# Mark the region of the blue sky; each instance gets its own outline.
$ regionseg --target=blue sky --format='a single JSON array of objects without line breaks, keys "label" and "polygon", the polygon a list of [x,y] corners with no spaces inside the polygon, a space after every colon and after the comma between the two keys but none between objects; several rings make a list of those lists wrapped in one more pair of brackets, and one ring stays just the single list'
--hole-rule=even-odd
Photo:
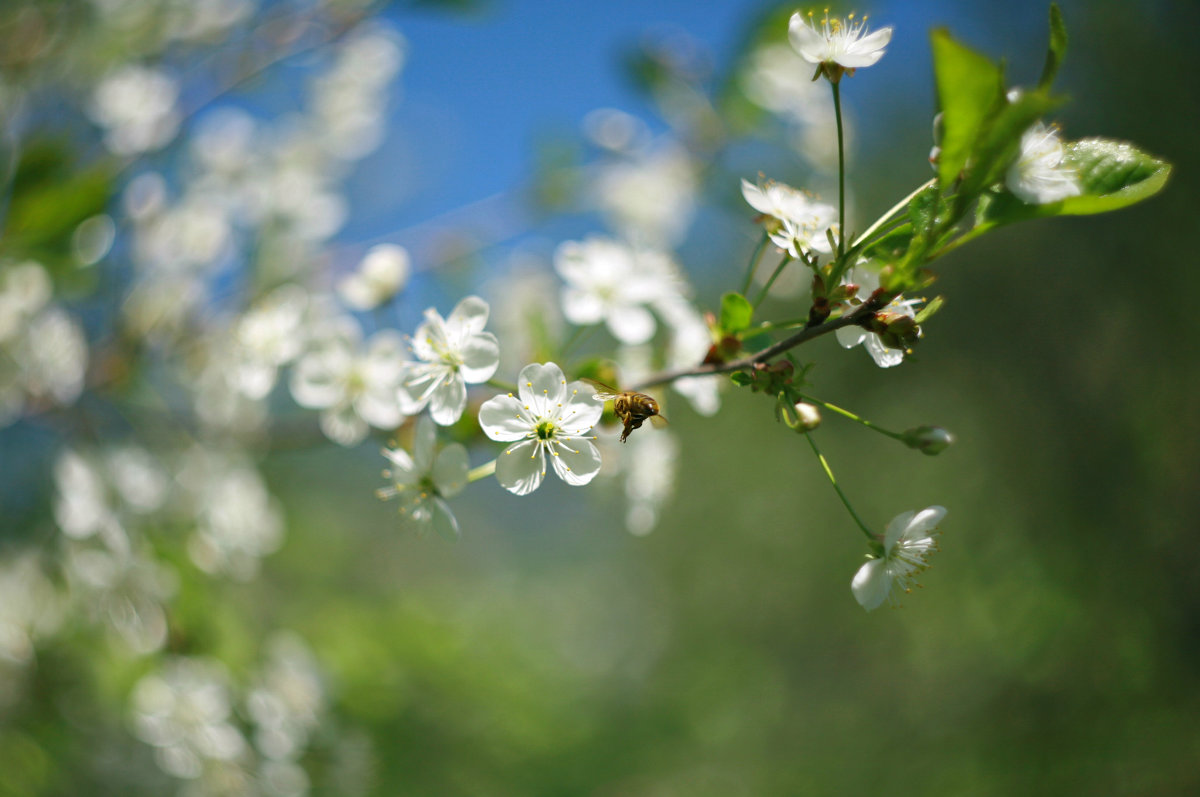
[{"label": "blue sky", "polygon": [[[466,204],[518,186],[528,175],[536,140],[545,133],[572,134],[590,109],[609,106],[629,111],[653,122],[652,113],[630,86],[620,67],[620,58],[646,33],[684,32],[707,47],[718,70],[727,65],[755,19],[774,5],[760,0],[640,0],[612,0],[588,3],[559,0],[494,1],[484,12],[469,16],[430,12],[394,11],[388,17],[408,41],[408,60],[397,91],[388,137],[380,151],[365,161],[349,187],[356,207],[343,239],[352,242],[387,236]],[[919,121],[931,113],[927,30],[943,23],[984,51],[1020,57],[1022,47],[1038,54],[1044,48],[1046,4],[1043,0],[1017,0],[1004,4],[964,4],[947,0],[879,3],[867,9],[876,25],[894,24],[897,31],[883,68],[855,79],[853,105],[877,107],[881,121],[896,115]]]}]

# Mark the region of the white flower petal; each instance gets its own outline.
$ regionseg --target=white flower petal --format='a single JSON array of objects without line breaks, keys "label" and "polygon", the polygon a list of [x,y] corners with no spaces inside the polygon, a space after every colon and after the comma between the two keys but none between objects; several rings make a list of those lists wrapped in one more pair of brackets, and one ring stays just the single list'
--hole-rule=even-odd
[{"label": "white flower petal", "polygon": [[922,510],[910,519],[902,536],[907,539],[915,539],[926,534],[936,528],[946,515],[947,511],[944,507],[935,505]]},{"label": "white flower petal", "polygon": [[431,392],[429,403],[429,411],[434,421],[443,426],[452,425],[459,420],[466,406],[467,398],[466,386],[461,376],[456,373],[450,373],[440,385]]},{"label": "white flower petal", "polygon": [[500,351],[498,341],[493,333],[478,333],[469,338],[458,352],[462,360],[459,370],[464,380],[468,383],[475,384],[485,382],[494,375],[499,364]]},{"label": "white flower petal", "polygon": [[389,389],[384,392],[376,391],[368,391],[361,394],[354,399],[353,404],[355,411],[368,423],[378,429],[393,429],[399,425],[406,415],[400,411],[396,395],[394,390]]},{"label": "white flower petal", "polygon": [[916,513],[908,511],[895,516],[890,522],[884,533],[884,541],[885,551],[890,552],[896,544],[904,535],[906,528]]},{"label": "white flower petal", "polygon": [[349,447],[355,445],[364,439],[368,431],[368,425],[354,410],[353,406],[347,403],[327,409],[321,413],[319,421],[320,427],[329,439],[343,446]]},{"label": "white flower petal", "polygon": [[591,291],[569,286],[562,289],[561,299],[563,314],[566,319],[574,325],[585,326],[597,323],[604,318],[604,304],[598,295]]},{"label": "white flower petal", "polygon": [[873,559],[862,565],[853,577],[851,587],[856,600],[868,611],[878,608],[888,597],[892,589],[891,576],[887,571],[883,559]]},{"label": "white flower petal", "polygon": [[884,53],[884,49],[890,41],[893,31],[892,27],[885,27],[851,43],[843,53],[836,58],[837,62],[846,68],[856,68],[870,66],[876,63]]},{"label": "white flower petal", "polygon": [[526,495],[537,489],[545,476],[545,463],[539,440],[529,440],[509,446],[497,459],[496,476],[502,487],[517,495]]},{"label": "white flower petal", "polygon": [[431,517],[431,524],[433,531],[443,538],[453,542],[460,538],[460,531],[455,517],[446,502],[439,497],[434,496],[427,501]]},{"label": "white flower petal", "polygon": [[591,481],[599,472],[601,465],[601,459],[598,449],[590,440],[576,438],[563,441],[555,441],[551,453],[558,455],[550,458],[556,473],[565,483],[572,485],[583,485]]},{"label": "white flower petal", "polygon": [[863,344],[879,368],[887,368],[897,366],[903,362],[904,354],[902,350],[889,347],[885,345],[877,334],[867,332]]},{"label": "white flower petal", "polygon": [[656,323],[653,316],[646,308],[639,305],[626,305],[611,307],[605,320],[607,328],[613,336],[626,345],[634,345],[646,342],[653,336],[656,328]]},{"label": "white flower petal", "polygon": [[420,480],[422,473],[416,469],[416,465],[409,453],[401,449],[384,449],[384,456],[393,464],[391,480],[399,484],[407,485],[416,484]]},{"label": "white flower petal", "polygon": [[861,344],[869,332],[858,326],[848,326],[839,328],[835,332],[835,336],[839,343],[845,348],[852,348]]},{"label": "white flower petal", "polygon": [[412,339],[412,345],[413,353],[421,360],[428,362],[441,361],[440,352],[446,349],[447,343],[447,334],[445,321],[441,317],[433,308],[429,308],[424,311],[426,320],[417,327]]},{"label": "white flower petal", "polygon": [[422,416],[416,421],[412,446],[412,457],[416,471],[422,474],[427,473],[433,465],[436,440],[436,430],[433,421],[427,416]]},{"label": "white flower petal", "polygon": [[803,14],[797,12],[792,15],[789,24],[789,38],[796,51],[809,63],[818,64],[825,60],[828,53],[828,46],[825,38],[807,24]]},{"label": "white flower petal", "polygon": [[567,394],[565,380],[562,370],[553,361],[544,364],[532,363],[523,368],[519,376],[518,391],[523,403],[530,406],[530,412],[537,417],[544,417],[551,414],[551,409],[565,400]]},{"label": "white flower petal", "polygon": [[566,390],[566,398],[558,421],[567,433],[574,435],[583,434],[598,423],[603,413],[604,402],[595,398],[595,388],[581,381],[568,383]]},{"label": "white flower petal", "polygon": [[501,395],[484,402],[479,411],[479,423],[484,432],[490,439],[505,442],[512,442],[527,437],[533,427],[533,420],[523,408],[523,402],[514,396]]},{"label": "white flower petal", "polygon": [[431,477],[437,489],[441,496],[448,498],[458,494],[466,487],[469,468],[468,454],[465,447],[460,444],[449,444],[438,455],[431,471]]},{"label": "white flower petal", "polygon": [[489,307],[486,301],[477,296],[468,296],[461,300],[455,307],[446,321],[447,327],[451,329],[453,334],[461,335],[464,340],[467,336],[478,334],[484,330],[489,314]]}]

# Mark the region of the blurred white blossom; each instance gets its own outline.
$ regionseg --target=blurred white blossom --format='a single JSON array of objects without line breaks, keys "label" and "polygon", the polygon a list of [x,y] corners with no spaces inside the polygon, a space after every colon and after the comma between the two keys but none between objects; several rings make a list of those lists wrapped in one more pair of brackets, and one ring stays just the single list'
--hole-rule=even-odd
[{"label": "blurred white blossom", "polygon": [[380,244],[370,249],[354,271],[339,282],[337,288],[339,294],[345,303],[355,310],[370,310],[391,300],[406,284],[411,270],[409,254],[403,247],[392,244]]},{"label": "blurred white blossom", "polygon": [[115,155],[132,155],[160,148],[174,137],[180,124],[180,115],[177,105],[179,90],[178,82],[161,69],[135,64],[127,64],[119,67],[102,79],[95,89],[88,111],[93,120],[106,129],[105,143]]},{"label": "blurred white blossom", "polygon": [[26,664],[33,659],[35,644],[39,638],[52,634],[60,625],[63,613],[62,598],[45,574],[37,556],[29,550],[15,555],[6,550],[4,558],[0,560],[0,663]]},{"label": "blurred white blossom", "polygon": [[347,447],[364,440],[370,425],[383,430],[395,428],[404,419],[397,396],[406,361],[406,348],[403,338],[392,330],[380,330],[363,345],[360,327],[351,319],[347,319],[342,333],[325,338],[299,359],[293,370],[290,383],[292,395],[300,406],[321,410],[320,423],[322,430],[331,440]]},{"label": "blurred white blossom", "polygon": [[211,762],[231,762],[244,755],[247,749],[246,740],[233,722],[233,702],[228,675],[223,665],[214,660],[197,658],[175,658],[166,660],[160,670],[151,672],[138,682],[131,695],[131,723],[137,736],[155,748],[155,759],[163,771],[178,778],[193,779],[200,777]]},{"label": "blurred white blossom", "polygon": [[261,558],[277,550],[282,543],[285,531],[282,510],[268,489],[257,469],[241,454],[197,447],[186,453],[181,461],[177,480],[185,488],[187,500],[180,507],[195,523],[195,530],[188,542],[188,552],[194,564],[202,570],[213,574],[224,573],[238,580],[248,580],[257,574]]},{"label": "blurred white blossom", "polygon": [[311,651],[298,635],[278,631],[266,642],[266,657],[245,697],[246,712],[254,726],[253,741],[256,748],[266,758],[277,761],[293,760],[303,753],[325,707],[326,696],[319,669]]},{"label": "blurred white blossom", "polygon": [[177,592],[177,577],[175,572],[129,541],[124,531],[119,529],[103,536],[102,541],[72,542],[65,547],[62,559],[72,602],[95,621],[109,626],[134,654],[144,655],[162,649],[167,637],[167,621],[163,606]]},{"label": "blurred white blossom", "polygon": [[1064,163],[1064,148],[1056,127],[1037,122],[1022,134],[1018,156],[1006,172],[1005,182],[1008,189],[1022,201],[1029,204],[1045,204],[1078,195],[1082,192],[1075,169]]},{"label": "blurred white blossom", "polygon": [[695,165],[683,146],[670,142],[599,167],[591,185],[596,203],[609,220],[609,225],[627,240],[649,247],[665,247],[677,245],[685,234],[694,214],[698,184]]},{"label": "blurred white blossom", "polygon": [[250,398],[261,398],[271,391],[275,384],[279,367],[288,363],[302,352],[307,341],[306,324],[306,312],[308,308],[308,296],[299,286],[288,284],[276,289],[241,318],[236,329],[236,340],[240,364],[236,374],[236,384]]},{"label": "blurred white blossom", "polygon": [[468,458],[466,450],[461,444],[449,444],[436,453],[436,429],[432,420],[424,415],[416,422],[411,453],[398,448],[384,449],[383,454],[393,465],[384,474],[391,484],[376,493],[383,500],[398,499],[399,513],[406,524],[423,534],[433,531],[450,540],[456,540],[459,536],[458,524],[446,500],[460,493],[467,484],[468,470]]},{"label": "blurred white blossom", "polygon": [[557,248],[554,261],[556,270],[566,283],[562,291],[562,305],[565,318],[575,325],[589,325],[604,322],[612,335],[623,344],[645,343],[655,334],[656,322],[648,306],[679,291],[671,278],[669,258],[658,252],[634,249],[616,240],[599,236],[591,236],[583,241],[566,241]]},{"label": "blurred white blossom", "polygon": [[53,286],[44,268],[31,261],[13,266],[0,266],[0,428],[15,421],[30,403],[72,404],[82,392],[88,360],[87,342],[79,325],[71,315],[51,301]]}]

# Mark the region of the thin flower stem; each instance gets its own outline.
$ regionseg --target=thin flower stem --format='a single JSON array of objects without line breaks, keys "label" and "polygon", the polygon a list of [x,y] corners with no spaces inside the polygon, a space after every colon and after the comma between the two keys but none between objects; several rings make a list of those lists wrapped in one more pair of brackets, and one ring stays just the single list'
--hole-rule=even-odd
[{"label": "thin flower stem", "polygon": [[820,406],[888,437],[898,440],[904,440],[904,435],[885,429],[857,415],[850,411],[819,399],[801,393],[797,393],[803,400]]},{"label": "thin flower stem", "polygon": [[470,470],[467,476],[468,484],[488,477],[494,474],[497,460],[494,459],[490,461]]},{"label": "thin flower stem", "polygon": [[853,252],[862,246],[879,228],[888,223],[901,211],[906,209],[908,205],[916,196],[936,183],[936,177],[919,186],[907,195],[882,215],[863,233],[858,237],[852,245],[851,252]]},{"label": "thin flower stem", "polygon": [[507,392],[508,393],[517,393],[517,385],[493,378],[486,381],[486,384],[490,386]]},{"label": "thin flower stem", "polygon": [[781,261],[773,272],[756,299],[752,304],[755,309],[767,296],[771,287],[783,270],[792,259],[789,254],[785,252]]},{"label": "thin flower stem", "polygon": [[817,446],[810,433],[805,432],[805,436],[818,459],[831,484],[845,507],[860,529],[873,542],[878,542],[878,536],[868,528],[854,510],[840,486],[826,459]]},{"label": "thin flower stem", "polygon": [[774,322],[764,322],[757,326],[746,330],[738,336],[743,338],[760,334],[802,327],[807,326],[809,320],[807,316],[800,318]]},{"label": "thin flower stem", "polygon": [[832,88],[836,123],[838,144],[838,219],[839,223],[838,234],[838,261],[842,261],[845,251],[845,176],[843,123],[840,100],[840,90],[839,83],[835,81],[829,81]]},{"label": "thin flower stem", "polygon": [[744,297],[749,290],[754,275],[758,266],[763,252],[769,239],[769,234],[764,230],[748,264],[743,283],[741,293]]},{"label": "thin flower stem", "polygon": [[560,357],[565,360],[571,350],[578,346],[595,327],[595,325],[589,325],[587,326],[577,326],[560,348]]}]

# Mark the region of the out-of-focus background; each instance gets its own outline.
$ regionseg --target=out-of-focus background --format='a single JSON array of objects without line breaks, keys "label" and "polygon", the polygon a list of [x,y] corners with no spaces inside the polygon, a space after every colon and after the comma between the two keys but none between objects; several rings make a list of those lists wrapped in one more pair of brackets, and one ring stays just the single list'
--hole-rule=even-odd
[{"label": "out-of-focus background", "polygon": [[[674,396],[664,462],[611,449],[623,468],[583,489],[549,483],[520,499],[485,478],[453,501],[461,542],[405,533],[391,504],[376,500],[385,431],[339,447],[288,394],[288,325],[275,316],[246,321],[270,287],[293,279],[329,295],[374,244],[406,246],[413,272],[395,299],[355,316],[364,331],[412,330],[430,304],[445,313],[467,292],[489,300],[497,333],[537,311],[558,325],[554,246],[592,234],[624,235],[673,251],[704,310],[737,283],[758,235],[737,183],[758,173],[835,197],[826,100],[784,46],[788,8],[755,2],[438,2],[417,3],[65,0],[5,3],[0,12],[4,227],[0,237],[0,587],[0,795],[325,794],[615,795],[918,794],[1193,794],[1200,790],[1200,386],[1191,231],[1199,204],[1197,7],[1188,3],[1062,2],[1071,44],[1057,87],[1072,98],[1057,118],[1065,136],[1126,138],[1177,166],[1161,197],[1113,214],[1008,227],[945,258],[935,290],[948,298],[912,358],[888,371],[830,339],[812,344],[812,392],[894,429],[934,422],[953,430],[958,443],[930,459],[830,415],[816,434],[859,514],[880,529],[896,513],[939,503],[949,509],[932,567],[900,609],[864,613],[848,589],[866,548],[803,441],[776,423],[763,397],[728,389],[711,418]],[[882,1],[857,10],[896,31],[884,60],[846,80],[852,218],[859,229],[929,176],[933,95],[927,32],[938,25],[1007,66],[1011,84],[1036,82],[1047,40],[1045,4]],[[776,318],[802,316],[808,306],[783,286],[763,308]],[[471,444],[472,465],[493,457],[497,445]],[[523,362],[504,360],[498,375],[511,382]],[[599,331],[578,352],[605,351]],[[260,357],[227,358],[254,344]]]}]

